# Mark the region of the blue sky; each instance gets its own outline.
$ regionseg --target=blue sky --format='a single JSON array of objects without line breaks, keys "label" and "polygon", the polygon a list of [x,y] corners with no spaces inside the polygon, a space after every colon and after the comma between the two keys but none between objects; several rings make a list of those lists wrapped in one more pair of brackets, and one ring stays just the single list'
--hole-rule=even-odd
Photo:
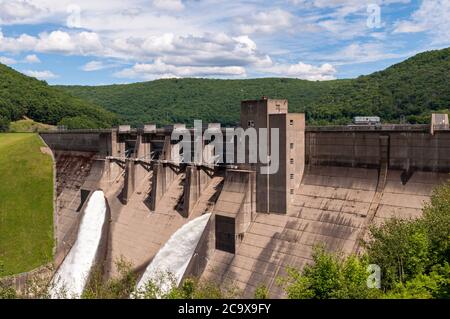
[{"label": "blue sky", "polygon": [[96,0],[0,0],[0,61],[23,73],[45,80],[51,84],[69,84],[98,85],[116,83],[127,83],[177,77],[240,78],[269,77],[288,77],[312,80],[329,80],[339,78],[350,78],[380,70],[420,52],[450,46],[450,0],[285,0],[263,1],[197,0]]}]

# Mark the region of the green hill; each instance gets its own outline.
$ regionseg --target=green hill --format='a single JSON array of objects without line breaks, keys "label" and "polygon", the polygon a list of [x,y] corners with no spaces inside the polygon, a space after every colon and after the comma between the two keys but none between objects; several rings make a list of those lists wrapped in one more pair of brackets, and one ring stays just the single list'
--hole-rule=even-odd
[{"label": "green hill", "polygon": [[176,122],[192,123],[193,119],[230,124],[237,124],[239,117],[240,100],[258,98],[264,95],[273,98],[288,98],[291,112],[306,112],[308,123],[313,124],[339,124],[348,123],[354,115],[378,115],[386,122],[399,122],[402,118],[412,123],[428,122],[430,111],[448,109],[450,102],[450,87],[449,83],[450,65],[450,48],[442,50],[425,52],[380,72],[350,80],[340,80],[317,82],[294,79],[274,78],[243,80],[185,79],[170,79],[124,85],[115,85],[91,87],[87,86],[66,86],[61,88],[74,95],[104,107],[120,116],[122,121],[137,125],[145,123],[166,124]]},{"label": "green hill", "polygon": [[52,251],[54,242],[53,235],[53,162],[51,156],[43,153],[40,148],[45,146],[37,134],[25,133],[11,133],[9,134],[0,134],[0,257],[0,276],[14,274],[31,270],[52,260]]},{"label": "green hill", "polygon": [[8,125],[10,121],[22,120],[25,116],[37,122],[53,125],[61,124],[73,128],[85,128],[108,127],[114,124],[116,119],[115,115],[92,103],[73,96],[68,93],[53,87],[49,86],[44,82],[24,75],[4,65],[0,64],[0,131],[4,130]]}]

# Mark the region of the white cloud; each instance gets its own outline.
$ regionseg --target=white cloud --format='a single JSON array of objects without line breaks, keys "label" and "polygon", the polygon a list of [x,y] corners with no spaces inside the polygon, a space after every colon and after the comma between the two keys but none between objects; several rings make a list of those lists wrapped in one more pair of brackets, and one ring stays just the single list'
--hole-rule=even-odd
[{"label": "white cloud", "polygon": [[15,59],[7,57],[1,56],[0,57],[0,63],[8,65],[12,65],[17,63],[17,61]]},{"label": "white cloud", "polygon": [[35,37],[27,35],[28,34],[23,34],[16,38],[10,37],[4,37],[2,32],[0,30],[0,51],[9,52],[15,52],[13,53],[24,51],[28,51],[33,50],[36,44],[37,40]]},{"label": "white cloud", "polygon": [[114,65],[106,64],[101,61],[91,61],[87,63],[81,68],[84,71],[89,72],[101,70],[109,68],[113,66]]},{"label": "white cloud", "polygon": [[336,78],[337,71],[331,64],[327,63],[323,64],[320,66],[316,66],[308,64],[301,62],[296,63],[298,64],[276,64],[271,67],[263,69],[263,71],[279,76],[284,77],[289,77],[308,80],[319,81],[328,80],[332,80]]},{"label": "white cloud", "polygon": [[394,33],[411,33],[422,32],[427,30],[427,27],[424,25],[419,24],[409,21],[402,21],[397,23],[395,28]]},{"label": "white cloud", "polygon": [[135,64],[133,67],[125,69],[115,74],[116,77],[135,79],[151,80],[161,78],[195,77],[236,77],[234,76],[242,77],[246,76],[245,68],[237,66],[226,66],[222,67],[212,66],[180,66],[170,65],[165,63],[158,58],[153,64]]},{"label": "white cloud", "polygon": [[336,39],[351,39],[361,35],[367,34],[367,29],[366,20],[362,19],[350,22],[341,18],[336,19],[327,19],[319,21],[315,24],[318,26],[325,32],[329,32]]},{"label": "white cloud", "polygon": [[100,54],[103,49],[99,35],[95,33],[85,31],[77,33],[70,33],[58,30],[50,33],[42,33],[37,37],[23,34],[18,37],[4,37],[2,32],[0,30],[0,51],[19,53],[25,51],[48,52],[85,55]]},{"label": "white cloud", "polygon": [[[386,58],[397,57],[396,50],[389,51],[381,45],[355,43],[329,56],[323,56],[317,60],[318,54],[308,59],[300,58],[315,48],[342,47],[340,40],[377,41],[388,41],[391,34],[387,29],[367,29],[367,4],[389,5],[393,3],[406,3],[410,0],[295,0],[270,2],[215,0],[211,1],[159,0],[128,0],[125,5],[123,0],[96,1],[88,0],[0,0],[0,25],[45,23],[50,26],[57,25],[56,29],[47,28],[45,33],[34,35],[0,32],[0,52],[15,54],[22,53],[28,54],[51,53],[88,56],[91,61],[80,68],[86,71],[101,70],[111,66],[110,61],[119,61],[134,66],[123,70],[117,74],[140,78],[156,78],[166,76],[218,76],[243,77],[247,73],[272,74],[311,79],[330,79],[336,76],[334,65],[375,61]],[[408,20],[396,24],[396,32],[416,32],[423,30],[435,33],[435,38],[445,39],[450,29],[445,18],[449,12],[430,5],[431,1],[425,0],[420,10]],[[80,7],[79,28],[72,28],[67,23],[72,13],[67,10],[72,3]],[[271,58],[319,63],[323,65],[316,66],[300,62],[292,64],[278,63]],[[430,20],[438,18],[435,23],[424,21],[426,14],[431,14]],[[382,7],[382,21],[388,23],[392,15],[385,18]],[[437,0],[443,4],[448,4],[449,0]]]},{"label": "white cloud", "polygon": [[289,0],[289,2],[295,5],[310,7],[322,8],[346,8],[340,12],[344,13],[348,13],[355,12],[363,7],[367,7],[368,4],[387,5],[399,3],[405,4],[411,2],[411,0]]},{"label": "white cloud", "polygon": [[181,0],[153,0],[153,5],[157,8],[167,10],[179,11],[184,9],[184,6]]},{"label": "white cloud", "polygon": [[273,33],[277,31],[289,31],[289,27],[292,25],[293,15],[289,12],[277,8],[277,9],[264,12],[259,12],[254,14],[249,17],[240,17],[236,20],[239,25],[239,31],[245,34],[258,33]]},{"label": "white cloud", "polygon": [[0,2],[0,24],[7,24],[24,23],[32,21],[38,16],[42,14],[43,10],[37,6],[34,5],[31,1],[23,0],[5,0]]},{"label": "white cloud", "polygon": [[102,51],[102,46],[99,35],[93,32],[83,32],[71,34],[61,31],[54,31],[49,34],[45,33],[39,35],[39,39],[35,49],[40,52],[57,52],[69,54],[91,55]]},{"label": "white cloud", "polygon": [[47,53],[58,53],[70,55],[77,55],[94,56],[103,58],[107,57],[140,62],[161,58],[164,62],[171,64],[197,66],[231,66],[266,65],[271,63],[270,57],[258,51],[255,42],[247,36],[231,37],[223,33],[207,33],[196,36],[177,36],[173,34],[164,34],[160,36],[150,36],[145,38],[131,37],[123,38],[119,37],[112,40],[107,37],[100,37],[97,33],[84,31],[70,33],[58,30],[50,33],[43,33],[36,37],[25,35],[17,37],[4,37],[0,31],[0,51],[19,53],[25,51],[31,51]]},{"label": "white cloud", "polygon": [[47,70],[43,71],[25,70],[23,73],[29,76],[34,77],[41,80],[45,80],[57,78],[58,76],[52,72]]},{"label": "white cloud", "polygon": [[33,64],[34,63],[39,63],[41,62],[37,55],[33,54],[29,54],[31,55],[27,55],[24,60],[27,63]]},{"label": "white cloud", "polygon": [[[373,32],[378,29],[382,29],[386,27],[388,20],[385,16],[385,7],[394,4],[405,4],[410,2],[410,0],[290,0],[290,2],[300,7],[313,13],[301,17],[296,29],[304,32],[307,31],[315,33],[320,33],[321,36],[328,36],[331,41],[336,40],[345,40],[352,39],[363,36],[380,36],[380,32]],[[373,12],[369,8],[377,4],[380,8],[380,23],[376,28],[369,26],[370,16]]]},{"label": "white cloud", "polygon": [[[373,43],[353,43],[339,50],[333,54],[324,55],[323,58],[333,62],[337,65],[361,63],[373,62],[382,60],[389,59],[401,58],[409,55],[409,53],[406,54],[402,53],[393,53],[381,43],[375,42]],[[318,55],[315,57],[320,58]]]},{"label": "white cloud", "polygon": [[176,36],[173,34],[166,34],[158,37],[154,36],[145,39],[133,38],[117,39],[112,43],[113,55],[116,57],[133,57],[136,61],[140,62],[144,60],[153,60],[158,58],[166,64],[182,66],[246,66],[263,64],[271,60],[268,56],[258,51],[255,43],[247,36],[243,36],[231,37],[223,33],[211,34],[213,33],[206,33],[200,36]]},{"label": "white cloud", "polygon": [[397,22],[394,33],[414,33],[426,31],[432,35],[434,44],[446,44],[450,43],[450,0],[424,0],[418,10],[413,13],[410,19]]},{"label": "white cloud", "polygon": [[49,34],[45,33],[40,35],[39,41],[36,47],[36,50],[42,52],[62,52],[69,53],[75,50],[76,46],[71,37],[68,33],[61,31],[54,31]]}]

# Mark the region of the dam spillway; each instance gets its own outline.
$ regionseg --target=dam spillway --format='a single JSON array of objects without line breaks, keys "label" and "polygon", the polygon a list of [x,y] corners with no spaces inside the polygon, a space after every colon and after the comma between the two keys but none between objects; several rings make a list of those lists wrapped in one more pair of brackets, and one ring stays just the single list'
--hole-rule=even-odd
[{"label": "dam spillway", "polygon": [[77,238],[74,245],[70,250],[54,276],[50,285],[50,296],[53,298],[65,297],[72,298],[79,298],[82,294],[89,278],[90,273],[94,266],[99,249],[103,228],[106,221],[107,211],[106,200],[102,191],[95,191],[89,199],[80,224]]},{"label": "dam spillway", "polygon": [[179,285],[189,265],[209,220],[212,214],[206,214],[192,220],[183,226],[173,234],[170,238],[156,255],[146,269],[136,287],[138,292],[143,290],[148,282],[158,282],[162,279],[162,284],[160,288],[162,294],[169,292],[172,286],[172,279],[175,285]]},{"label": "dam spillway", "polygon": [[[185,273],[220,283],[230,282],[241,288],[243,297],[252,297],[257,286],[264,283],[269,289],[271,297],[284,297],[283,291],[275,285],[277,276],[283,275],[287,266],[293,266],[299,269],[311,261],[311,251],[315,244],[324,243],[330,251],[342,251],[346,254],[359,251],[359,241],[366,236],[369,225],[378,224],[389,218],[414,218],[421,215],[423,205],[428,201],[434,187],[447,181],[450,173],[450,128],[431,125],[330,126],[326,127],[305,126],[304,115],[287,113],[287,101],[265,99],[242,102],[240,127],[276,127],[280,129],[281,142],[280,170],[273,176],[264,176],[259,173],[259,164],[230,167],[226,165],[181,164],[172,156],[179,154],[181,147],[170,139],[174,129],[186,126],[179,124],[164,128],[148,125],[141,129],[122,128],[96,131],[68,131],[40,133],[56,156],[58,192],[58,245],[62,250],[73,243],[70,229],[76,224],[79,209],[88,193],[99,188],[103,189],[111,210],[111,224],[106,261],[107,276],[115,276],[114,262],[122,256],[132,262],[137,271],[143,272],[174,233],[184,225],[205,213],[212,213],[203,245]],[[212,123],[208,126],[224,131],[218,124]],[[204,142],[204,151],[208,153],[211,146]],[[81,157],[84,165],[76,165]],[[231,155],[224,149],[224,158]]]}]

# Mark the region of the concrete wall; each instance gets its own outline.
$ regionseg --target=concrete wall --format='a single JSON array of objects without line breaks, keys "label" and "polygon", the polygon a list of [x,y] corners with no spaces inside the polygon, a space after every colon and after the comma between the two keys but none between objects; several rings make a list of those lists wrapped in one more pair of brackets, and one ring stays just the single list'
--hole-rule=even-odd
[{"label": "concrete wall", "polygon": [[57,133],[45,132],[40,133],[40,135],[48,146],[54,151],[67,151],[90,152],[95,152],[101,154],[99,155],[107,156],[111,155],[112,143],[111,132],[72,132],[58,132]]},{"label": "concrete wall", "polygon": [[268,180],[268,192],[269,212],[274,213],[286,213],[294,191],[298,186],[301,180],[304,168],[304,158],[305,154],[304,141],[305,119],[304,114],[292,114],[273,114],[269,115],[270,129],[279,128],[279,166],[278,170],[275,174],[271,174],[266,177]]},{"label": "concrete wall", "polygon": [[409,131],[405,130],[391,131],[352,131],[348,130],[334,131],[320,130],[320,128],[306,131],[306,163],[310,165],[320,165],[371,168],[378,168],[380,164],[380,136],[389,136],[389,168],[393,169],[441,172],[450,172],[450,131],[439,131],[432,135],[427,131]]},{"label": "concrete wall", "polygon": [[[305,114],[296,113],[298,114],[288,114],[287,119],[287,139],[286,143],[288,164],[289,165],[288,172],[287,185],[286,187],[288,195],[288,202],[291,203],[293,197],[291,193],[298,188],[302,180],[305,167]],[[292,165],[291,162],[292,158],[294,160]],[[291,178],[292,173],[294,178]]]},{"label": "concrete wall", "polygon": [[214,211],[216,215],[215,231],[216,237],[216,248],[222,250],[233,253],[256,215],[256,195],[255,172],[242,170],[227,170],[225,178],[224,185],[216,204]]},{"label": "concrete wall", "polygon": [[183,210],[183,216],[187,218],[195,206],[203,191],[208,185],[211,179],[213,172],[208,173],[203,169],[201,167],[188,165],[185,172],[184,192],[183,199],[184,197]]},{"label": "concrete wall", "polygon": [[156,210],[158,206],[159,202],[167,191],[176,178],[177,174],[174,169],[170,164],[154,163],[153,166],[153,173],[151,183],[152,183],[151,196],[151,202],[150,207],[152,211]]},{"label": "concrete wall", "polygon": [[390,156],[389,167],[396,169],[410,169],[423,171],[444,172],[450,172],[450,131],[436,131],[433,136],[427,132],[402,132],[390,134]]}]

